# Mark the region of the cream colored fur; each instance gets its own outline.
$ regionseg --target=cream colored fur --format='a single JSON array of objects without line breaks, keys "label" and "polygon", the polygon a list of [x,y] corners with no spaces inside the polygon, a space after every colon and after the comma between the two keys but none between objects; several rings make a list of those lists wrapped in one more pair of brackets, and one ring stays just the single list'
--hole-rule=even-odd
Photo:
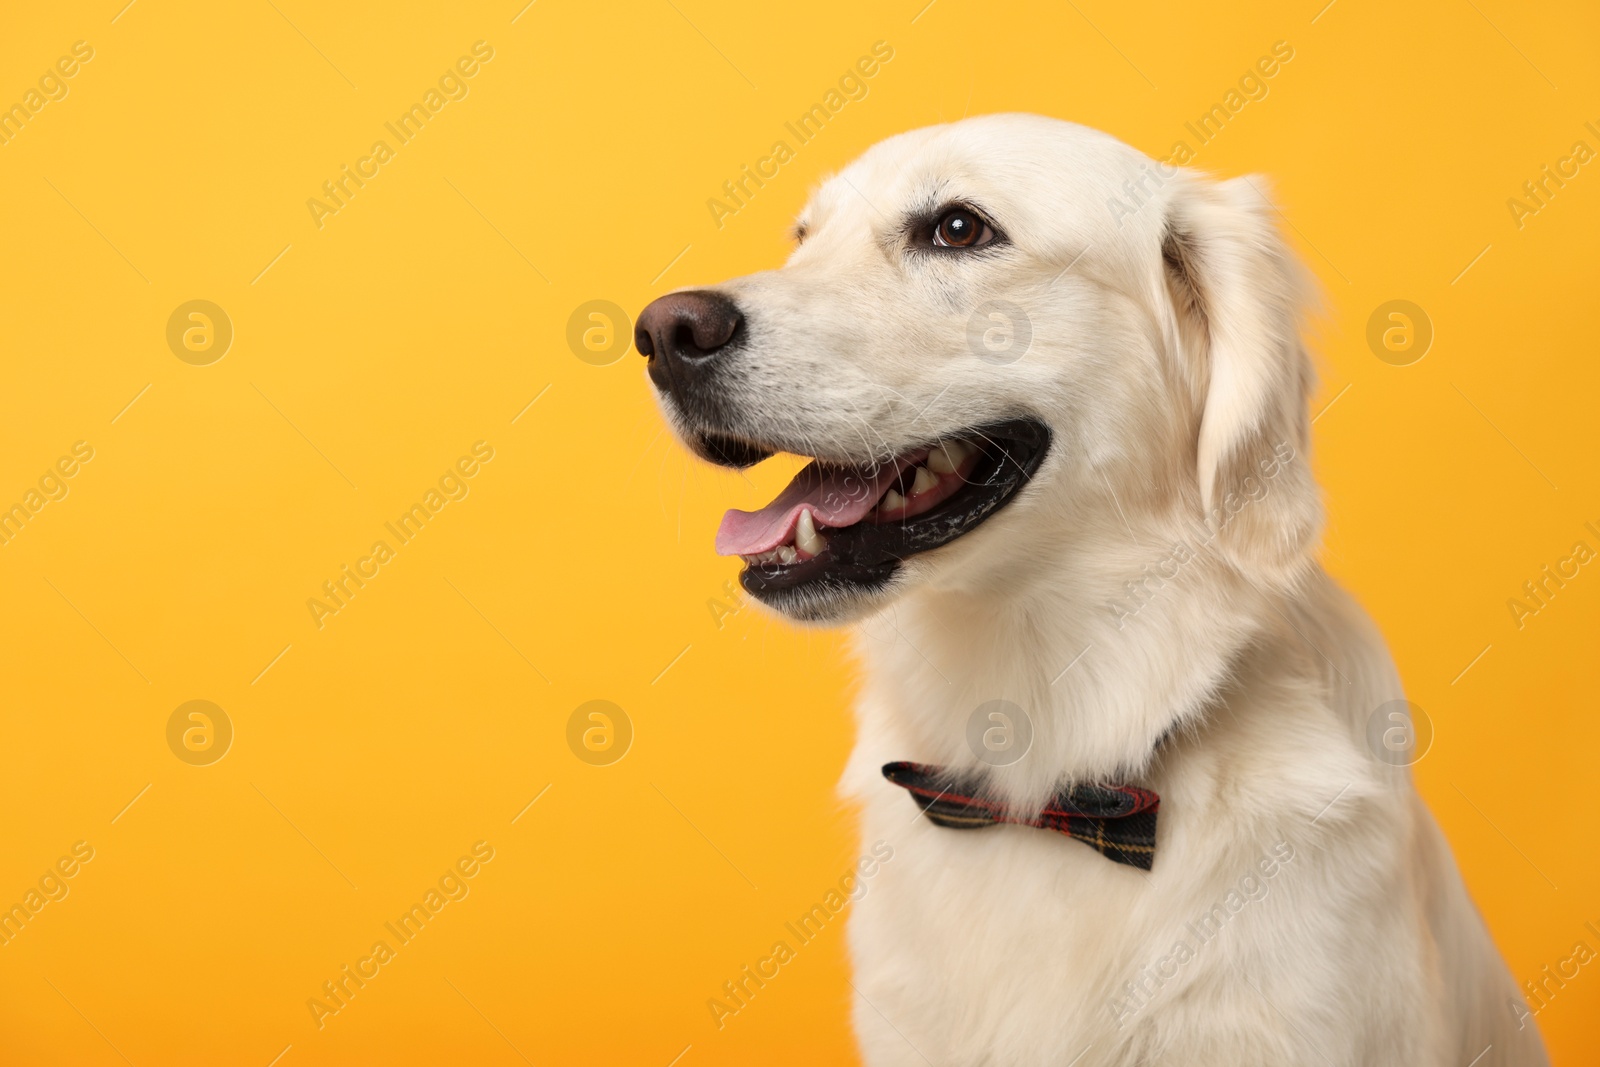
[{"label": "cream colored fur", "polygon": [[[815,608],[822,619],[859,619],[860,735],[843,787],[862,808],[862,838],[895,848],[850,919],[854,1011],[863,1057],[873,1067],[1248,1065],[1484,1067],[1546,1063],[1534,1025],[1517,1027],[1514,987],[1406,770],[1378,760],[1367,741],[1368,718],[1404,693],[1380,634],[1314,562],[1322,511],[1312,475],[1307,407],[1313,372],[1300,338],[1306,288],[1258,179],[1224,181],[1165,169],[1107,135],[1055,120],[1010,114],[916,131],[883,142],[822,187],[801,217],[808,236],[784,267],[718,286],[745,314],[748,330],[732,391],[742,435],[813,455],[864,462],[976,424],[1024,412],[1050,424],[1055,443],[1033,483],[980,528],[910,562],[884,594]],[[966,832],[932,826],[878,769],[889,760],[917,760],[984,774],[995,794],[1034,809],[1065,782],[1104,779],[1146,785],[1162,795],[1154,871],[1120,865],[1059,834],[1013,826]],[[899,227],[905,217],[953,201],[981,206],[1010,242],[983,255],[919,257],[905,248]],[[1030,752],[1008,768],[980,764],[965,738],[973,709],[999,697],[1025,708],[1036,732]],[[973,309],[994,298],[1025,309],[1033,342],[1012,364],[977,358],[968,340]]]}]

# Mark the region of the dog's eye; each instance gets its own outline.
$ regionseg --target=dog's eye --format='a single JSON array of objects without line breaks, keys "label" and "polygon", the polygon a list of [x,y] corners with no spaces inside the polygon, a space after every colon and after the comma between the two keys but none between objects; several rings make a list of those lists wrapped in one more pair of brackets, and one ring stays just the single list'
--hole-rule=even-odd
[{"label": "dog's eye", "polygon": [[964,208],[954,208],[941,215],[934,226],[933,243],[936,247],[971,248],[987,244],[994,239],[993,229],[971,210]]}]

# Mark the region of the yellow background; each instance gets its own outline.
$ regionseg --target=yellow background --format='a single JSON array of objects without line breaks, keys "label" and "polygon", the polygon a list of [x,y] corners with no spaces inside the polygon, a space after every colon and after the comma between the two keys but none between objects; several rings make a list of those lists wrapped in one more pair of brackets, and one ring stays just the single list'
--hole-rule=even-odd
[{"label": "yellow background", "polygon": [[[628,1063],[650,1065],[850,1062],[849,984],[836,923],[719,1032],[705,1003],[837,880],[859,848],[831,786],[851,743],[850,678],[837,635],[800,632],[745,608],[716,621],[736,566],[711,554],[720,510],[757,504],[783,480],[776,469],[741,477],[696,465],[663,433],[637,356],[594,367],[567,347],[567,318],[590,299],[636,311],[657,293],[777,264],[788,222],[816,181],[889,133],[967,114],[1028,109],[1099,127],[1159,156],[1280,39],[1295,55],[1195,160],[1214,173],[1271,175],[1292,242],[1326,288],[1315,457],[1331,511],[1325,562],[1374,613],[1437,737],[1415,772],[1519,981],[1567,957],[1600,914],[1594,778],[1600,567],[1591,563],[1519,631],[1505,603],[1600,522],[1594,304],[1600,163],[1591,163],[1519,230],[1505,202],[1600,123],[1599,19],[1592,5],[1458,0],[1139,9],[1118,3],[818,2],[790,7],[711,0],[366,5],[108,0],[11,8],[0,36],[0,103],[17,100],[79,39],[96,54],[0,154],[7,234],[0,286],[0,502],[9,507],[79,439],[96,454],[0,553],[2,904],[17,900],[79,839],[96,855],[0,954],[0,1062],[26,1064]],[[319,1031],[306,1004],[479,839],[496,849],[470,888]],[[348,606],[317,629],[305,604],[480,439],[496,457]],[[717,228],[705,203],[881,39],[895,57],[744,209]],[[480,39],[495,57],[320,230],[305,205]],[[1539,1016],[1557,1064],[1594,1063],[1600,1051],[1600,965],[1588,965]],[[1364,341],[1368,315],[1391,298],[1419,303],[1437,332],[1427,357],[1406,368],[1380,362]],[[587,766],[566,745],[568,715],[591,698],[617,702],[636,734],[620,763]],[[167,317],[192,298],[224,307],[236,336],[220,362],[192,367],[167,349]],[[187,766],[166,745],[168,716],[194,698],[223,707],[236,735],[220,763]]]}]

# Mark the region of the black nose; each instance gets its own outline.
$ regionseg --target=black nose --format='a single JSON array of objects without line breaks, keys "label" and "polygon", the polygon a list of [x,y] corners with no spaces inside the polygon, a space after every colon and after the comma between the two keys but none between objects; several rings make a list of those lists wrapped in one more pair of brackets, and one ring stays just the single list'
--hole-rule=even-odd
[{"label": "black nose", "polygon": [[725,297],[713,291],[686,291],[663,296],[647,306],[637,320],[635,343],[637,350],[648,359],[648,372],[657,389],[669,392],[686,388],[697,378],[703,378],[715,364],[717,354],[726,347],[739,330],[744,318],[735,305]]}]

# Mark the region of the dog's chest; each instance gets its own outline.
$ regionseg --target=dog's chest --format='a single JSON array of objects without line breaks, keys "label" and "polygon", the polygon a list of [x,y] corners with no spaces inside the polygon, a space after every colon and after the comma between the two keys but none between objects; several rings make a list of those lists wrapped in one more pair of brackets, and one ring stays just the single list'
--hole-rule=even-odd
[{"label": "dog's chest", "polygon": [[[1311,857],[1292,842],[1231,840],[1227,830],[1182,811],[1163,810],[1164,826],[1152,873],[1114,862],[1082,843],[1046,830],[1011,826],[956,831],[931,825],[903,795],[878,794],[863,811],[864,848],[883,842],[894,851],[853,911],[850,933],[858,1001],[855,1017],[870,1064],[923,1061],[896,1053],[918,1045],[937,1062],[973,1064],[1044,1064],[1119,1067],[1142,1063],[1178,1031],[1200,1039],[1207,1016],[1226,1017],[1229,1004],[1269,1010],[1245,982],[1272,989],[1300,980],[1298,964],[1281,950],[1286,918],[1308,886]],[[1335,979],[1340,966],[1335,954],[1319,952],[1319,982]]]},{"label": "dog's chest", "polygon": [[[1151,903],[1145,872],[1111,862],[1083,844],[1046,831],[1011,826],[954,832],[915,819],[910,803],[887,806],[867,819],[865,843],[885,840],[895,851],[851,916],[851,939],[860,994],[879,1008],[890,1026],[940,1043],[968,1044],[973,1052],[1008,1046],[1021,1027],[1043,1031],[1027,1035],[1028,1061],[1048,1048],[1065,1064],[1097,1035],[1128,1025],[1156,1004],[1150,1000],[1131,1011],[1119,1000],[1122,988],[1168,952],[1148,916]],[[948,1062],[969,1062],[957,1054]]]}]

